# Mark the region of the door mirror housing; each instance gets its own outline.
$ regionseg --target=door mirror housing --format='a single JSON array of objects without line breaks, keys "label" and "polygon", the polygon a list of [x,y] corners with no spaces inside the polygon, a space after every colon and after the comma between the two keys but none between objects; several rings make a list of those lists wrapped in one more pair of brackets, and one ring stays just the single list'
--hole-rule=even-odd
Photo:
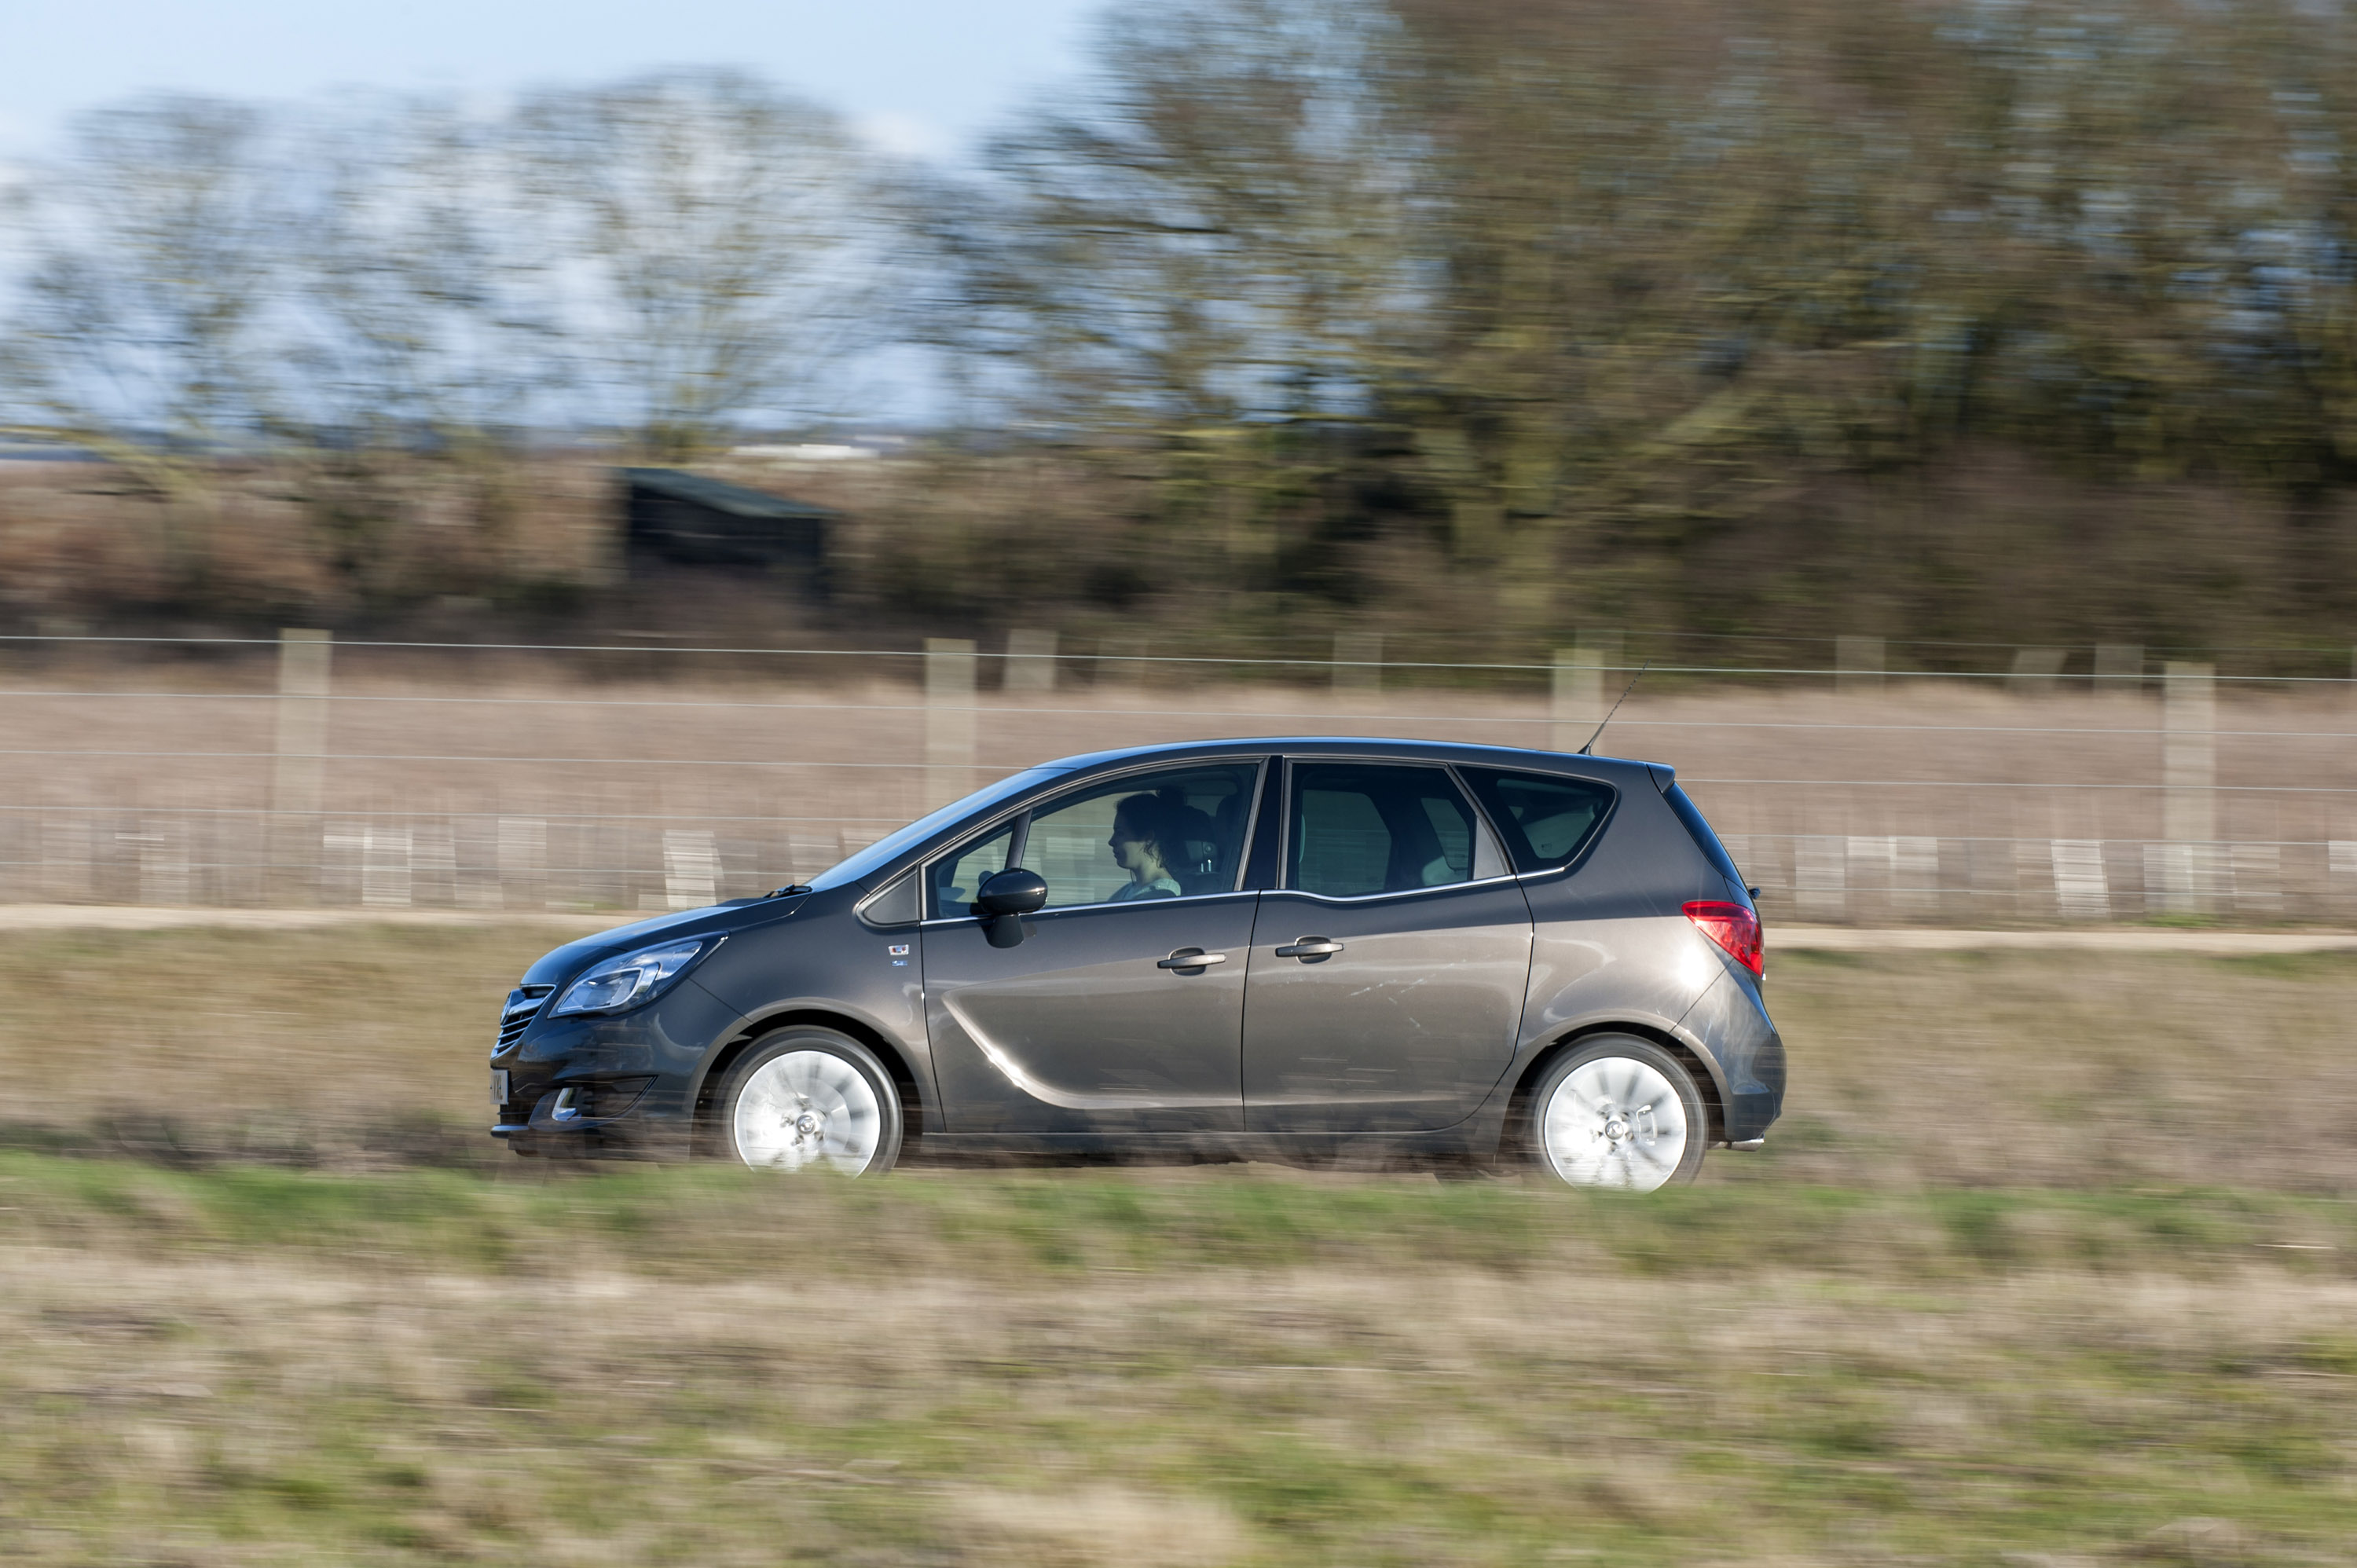
[{"label": "door mirror housing", "polygon": [[974,903],[976,913],[986,916],[1023,915],[1036,912],[1046,905],[1049,894],[1048,885],[1037,872],[1018,867],[1000,871],[985,879],[979,886]]},{"label": "door mirror housing", "polygon": [[1020,917],[1038,911],[1047,901],[1049,890],[1045,880],[1037,872],[1018,867],[999,871],[980,883],[972,908],[983,920],[986,939],[994,948],[1010,948],[1019,943],[1028,933]]}]

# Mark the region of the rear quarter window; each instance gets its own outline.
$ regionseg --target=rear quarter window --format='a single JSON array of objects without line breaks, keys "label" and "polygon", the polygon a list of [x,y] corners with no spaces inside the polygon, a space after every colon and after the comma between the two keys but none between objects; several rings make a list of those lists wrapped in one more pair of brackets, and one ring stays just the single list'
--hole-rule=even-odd
[{"label": "rear quarter window", "polygon": [[1558,868],[1577,859],[1595,839],[1616,797],[1610,787],[1589,780],[1494,769],[1460,768],[1460,772],[1499,831],[1517,871],[1524,873]]},{"label": "rear quarter window", "polygon": [[1699,810],[1678,785],[1674,784],[1665,793],[1665,799],[1697,846],[1715,869],[1738,886],[1747,886],[1744,875]]}]

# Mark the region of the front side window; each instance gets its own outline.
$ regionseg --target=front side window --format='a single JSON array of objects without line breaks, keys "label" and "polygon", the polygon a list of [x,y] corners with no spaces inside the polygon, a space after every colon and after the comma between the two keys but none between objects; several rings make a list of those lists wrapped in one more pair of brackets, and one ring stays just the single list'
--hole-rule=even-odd
[{"label": "front side window", "polygon": [[932,861],[927,870],[929,918],[963,918],[982,879],[1011,865],[1039,872],[1048,886],[1048,908],[1197,897],[1235,889],[1259,768],[1255,762],[1203,765],[1131,775],[1090,784],[1042,802],[1010,824]]},{"label": "front side window", "polygon": [[1574,860],[1593,839],[1615,797],[1610,788],[1589,780],[1468,767],[1461,770],[1499,829],[1517,870],[1525,873],[1557,868]]},{"label": "front side window", "polygon": [[1250,813],[1257,764],[1228,763],[1131,775],[1087,786],[1039,806],[1033,813],[1020,863],[1047,881],[1049,908],[1200,896],[1233,891]]},{"label": "front side window", "polygon": [[963,917],[971,913],[969,906],[983,880],[1006,867],[1015,827],[1009,823],[985,838],[954,850],[933,861],[927,868],[927,915],[935,918]]},{"label": "front side window", "polygon": [[1330,897],[1354,897],[1461,884],[1503,867],[1481,866],[1485,837],[1470,805],[1445,769],[1430,766],[1307,762],[1294,765],[1287,835],[1286,887]]}]

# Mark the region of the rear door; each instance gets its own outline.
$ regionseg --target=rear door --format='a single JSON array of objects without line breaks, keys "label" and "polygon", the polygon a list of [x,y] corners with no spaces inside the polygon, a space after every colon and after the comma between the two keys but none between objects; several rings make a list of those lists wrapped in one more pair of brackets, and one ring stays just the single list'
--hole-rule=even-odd
[{"label": "rear door", "polygon": [[1286,762],[1280,886],[1262,893],[1254,928],[1243,1023],[1243,1077],[1245,1124],[1253,1132],[1405,1132],[1446,1127],[1472,1113],[1500,1079],[1512,1058],[1529,972],[1532,928],[1528,907],[1491,834],[1447,768],[1432,764],[1306,759]]}]

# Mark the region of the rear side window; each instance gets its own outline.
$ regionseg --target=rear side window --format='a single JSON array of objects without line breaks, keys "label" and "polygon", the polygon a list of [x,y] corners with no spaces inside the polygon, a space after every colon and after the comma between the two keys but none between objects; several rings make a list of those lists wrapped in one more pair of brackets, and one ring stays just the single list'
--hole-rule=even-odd
[{"label": "rear side window", "polygon": [[1703,815],[1679,786],[1673,784],[1664,797],[1706,859],[1723,875],[1738,886],[1747,886],[1743,875]]},{"label": "rear side window", "polygon": [[1473,811],[1444,768],[1415,765],[1302,763],[1293,766],[1287,886],[1328,897],[1348,898],[1449,886],[1474,880],[1481,837]]},{"label": "rear side window", "polygon": [[1613,791],[1607,786],[1588,780],[1484,768],[1459,768],[1502,836],[1518,872],[1527,873],[1560,867],[1576,859],[1590,844],[1613,800]]}]

